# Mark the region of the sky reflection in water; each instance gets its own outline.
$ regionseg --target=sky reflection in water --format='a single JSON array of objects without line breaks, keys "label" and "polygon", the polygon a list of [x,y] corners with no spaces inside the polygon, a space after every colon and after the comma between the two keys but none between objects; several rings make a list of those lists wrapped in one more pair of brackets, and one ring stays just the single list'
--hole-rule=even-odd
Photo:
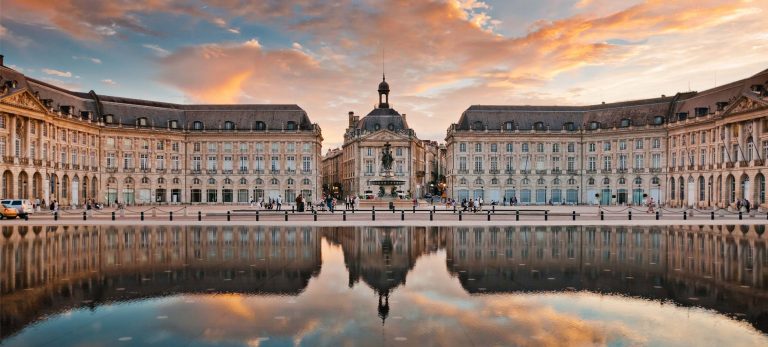
[{"label": "sky reflection in water", "polygon": [[[151,282],[177,273],[161,271],[151,267],[133,269],[143,287],[118,278],[100,277],[109,293],[125,284],[128,301],[109,294],[93,308],[72,308],[27,327],[0,343],[4,346],[113,346],[126,345],[191,346],[352,345],[477,346],[508,345],[577,345],[768,346],[768,337],[749,324],[703,308],[680,306],[669,301],[653,300],[620,295],[622,288],[641,287],[657,280],[652,269],[645,272],[625,266],[601,264],[596,277],[590,277],[586,257],[553,262],[528,260],[524,265],[521,250],[517,247],[505,267],[485,252],[479,259],[468,259],[459,251],[465,247],[458,231],[449,228],[438,230],[351,228],[347,230],[313,231],[302,246],[318,247],[323,266],[295,293],[277,290],[251,278],[238,282],[238,277],[249,277],[247,268],[260,269],[259,263],[224,260],[227,248],[199,253],[200,258],[189,262],[192,282],[205,284],[190,286],[188,280],[180,279],[166,289],[168,295],[159,297]],[[283,272],[302,272],[288,263],[278,264],[268,251],[265,259],[275,263],[268,271],[273,281],[292,278]],[[569,261],[576,261],[584,287],[604,294],[564,288],[570,283]],[[528,287],[514,292],[504,292],[505,285],[493,286],[504,275],[511,282]],[[231,281],[242,288],[237,290],[227,287]],[[556,291],[547,289],[547,282],[561,289]],[[3,309],[4,322],[13,314]],[[3,297],[14,300],[12,291]],[[233,271],[211,272],[213,268]],[[599,284],[586,284],[592,278]],[[664,290],[673,284],[663,282]],[[763,289],[757,297],[765,297]]]}]

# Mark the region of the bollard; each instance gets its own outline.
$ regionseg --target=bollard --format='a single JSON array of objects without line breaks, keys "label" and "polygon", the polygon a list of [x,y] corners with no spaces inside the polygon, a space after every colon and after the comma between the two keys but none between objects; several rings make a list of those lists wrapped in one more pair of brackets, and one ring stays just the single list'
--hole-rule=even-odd
[{"label": "bollard", "polygon": [[202,220],[202,216],[201,211],[198,211],[198,221],[201,221]]},{"label": "bollard", "polygon": [[544,213],[544,220],[547,221],[548,219],[548,211],[545,210]]},{"label": "bollard", "polygon": [[173,221],[173,211],[170,211],[169,214],[169,220],[172,221]]},{"label": "bollard", "polygon": [[519,221],[519,210],[516,210],[515,213],[515,220],[518,221]]},{"label": "bollard", "polygon": [[83,213],[83,220],[86,221],[87,219],[86,215],[87,217],[85,210]]},{"label": "bollard", "polygon": [[487,211],[487,221],[491,221],[491,211]]},{"label": "bollard", "polygon": [[292,214],[295,213],[295,207],[293,204],[291,207],[291,212]]},{"label": "bollard", "polygon": [[683,219],[686,220],[687,220],[687,211],[684,211],[683,214]]},{"label": "bollard", "polygon": [[604,220],[604,211],[601,210],[600,213],[600,220]]},{"label": "bollard", "polygon": [[740,210],[738,214],[738,219],[741,220],[742,220],[743,216],[742,217],[742,213]]},{"label": "bollard", "polygon": [[459,221],[462,221],[462,212],[463,211],[459,210],[459,215],[458,213],[459,219]]},{"label": "bollard", "polygon": [[495,213],[495,205],[492,205],[492,212]]},{"label": "bollard", "polygon": [[416,206],[413,206],[412,211],[412,213],[415,213],[416,211]]},{"label": "bollard", "polygon": [[355,207],[353,203],[352,208],[352,213],[355,213]]},{"label": "bollard", "polygon": [[143,221],[144,221],[144,211],[141,211],[140,214],[140,220]]},{"label": "bollard", "polygon": [[372,208],[372,221],[375,221],[375,208]]},{"label": "bollard", "polygon": [[58,211],[54,211],[54,221],[58,220]]},{"label": "bollard", "polygon": [[575,210],[573,211],[572,212],[572,220],[575,221],[576,219],[576,214]]},{"label": "bollard", "polygon": [[456,211],[456,207],[454,204],[453,208],[453,212],[455,215]]},{"label": "bollard", "polygon": [[658,220],[659,220],[660,216],[660,215],[659,211],[656,211],[655,215],[655,219]]},{"label": "bollard", "polygon": [[315,210],[313,210],[313,220],[316,221],[317,221],[317,211]]},{"label": "bollard", "polygon": [[284,221],[286,221],[287,223],[288,219],[288,211],[285,211],[284,216]]},{"label": "bollard", "polygon": [[227,211],[227,221],[231,221],[231,212],[229,211]]},{"label": "bollard", "polygon": [[431,206],[433,207],[433,210],[431,211],[436,212],[436,206],[435,205]]},{"label": "bollard", "polygon": [[259,219],[259,211],[256,211],[255,216],[256,216],[256,220],[258,223]]},{"label": "bollard", "polygon": [[632,220],[632,214],[631,210],[629,211],[628,212],[628,220]]},{"label": "bollard", "polygon": [[712,211],[710,216],[711,218],[711,220],[714,220],[715,219],[715,215],[714,211]]},{"label": "bollard", "polygon": [[112,211],[111,216],[111,220],[114,221],[115,219],[115,213],[116,212]]},{"label": "bollard", "polygon": [[434,213],[433,211],[430,211],[429,216],[430,219],[428,220],[433,221],[433,217]]},{"label": "bollard", "polygon": [[345,209],[342,213],[343,221],[346,221],[346,211]]},{"label": "bollard", "polygon": [[401,221],[404,221],[405,213],[404,215],[404,210],[401,210]]}]

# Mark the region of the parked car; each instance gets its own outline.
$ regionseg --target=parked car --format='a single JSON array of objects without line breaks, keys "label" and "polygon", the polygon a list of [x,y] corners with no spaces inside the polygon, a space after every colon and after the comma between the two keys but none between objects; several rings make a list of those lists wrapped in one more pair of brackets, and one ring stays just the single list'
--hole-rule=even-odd
[{"label": "parked car", "polygon": [[18,217],[18,211],[14,208],[8,205],[4,204],[0,207],[0,219],[13,219]]},{"label": "parked car", "polygon": [[18,217],[22,218],[26,218],[30,214],[34,214],[34,209],[33,205],[30,200],[26,199],[4,199],[0,201],[0,203],[4,205],[15,208],[18,212]]}]

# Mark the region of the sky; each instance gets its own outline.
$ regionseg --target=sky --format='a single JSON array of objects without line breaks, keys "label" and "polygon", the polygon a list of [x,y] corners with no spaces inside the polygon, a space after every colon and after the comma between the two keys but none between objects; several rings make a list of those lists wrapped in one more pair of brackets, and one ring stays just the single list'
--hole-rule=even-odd
[{"label": "sky", "polygon": [[364,117],[377,103],[377,87],[384,71],[391,89],[389,105],[405,115],[420,139],[444,140],[448,127],[472,104],[581,105],[655,97],[690,90],[703,90],[752,75],[768,67],[768,0],[626,0],[515,0],[497,1],[465,0],[344,0],[329,2],[302,0],[222,0],[200,1],[158,0],[56,0],[0,0],[0,54],[5,55],[5,64],[27,75],[71,90],[178,103],[298,103],[323,130],[324,150],[341,145],[349,111]]}]

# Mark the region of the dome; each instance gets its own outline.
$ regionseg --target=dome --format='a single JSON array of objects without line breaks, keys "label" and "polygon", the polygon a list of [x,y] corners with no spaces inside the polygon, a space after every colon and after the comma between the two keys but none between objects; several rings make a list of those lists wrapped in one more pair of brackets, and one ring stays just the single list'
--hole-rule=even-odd
[{"label": "dome", "polygon": [[378,86],[378,90],[380,93],[385,92],[389,92],[390,90],[388,83],[386,81],[384,76],[383,75],[383,79]]}]

